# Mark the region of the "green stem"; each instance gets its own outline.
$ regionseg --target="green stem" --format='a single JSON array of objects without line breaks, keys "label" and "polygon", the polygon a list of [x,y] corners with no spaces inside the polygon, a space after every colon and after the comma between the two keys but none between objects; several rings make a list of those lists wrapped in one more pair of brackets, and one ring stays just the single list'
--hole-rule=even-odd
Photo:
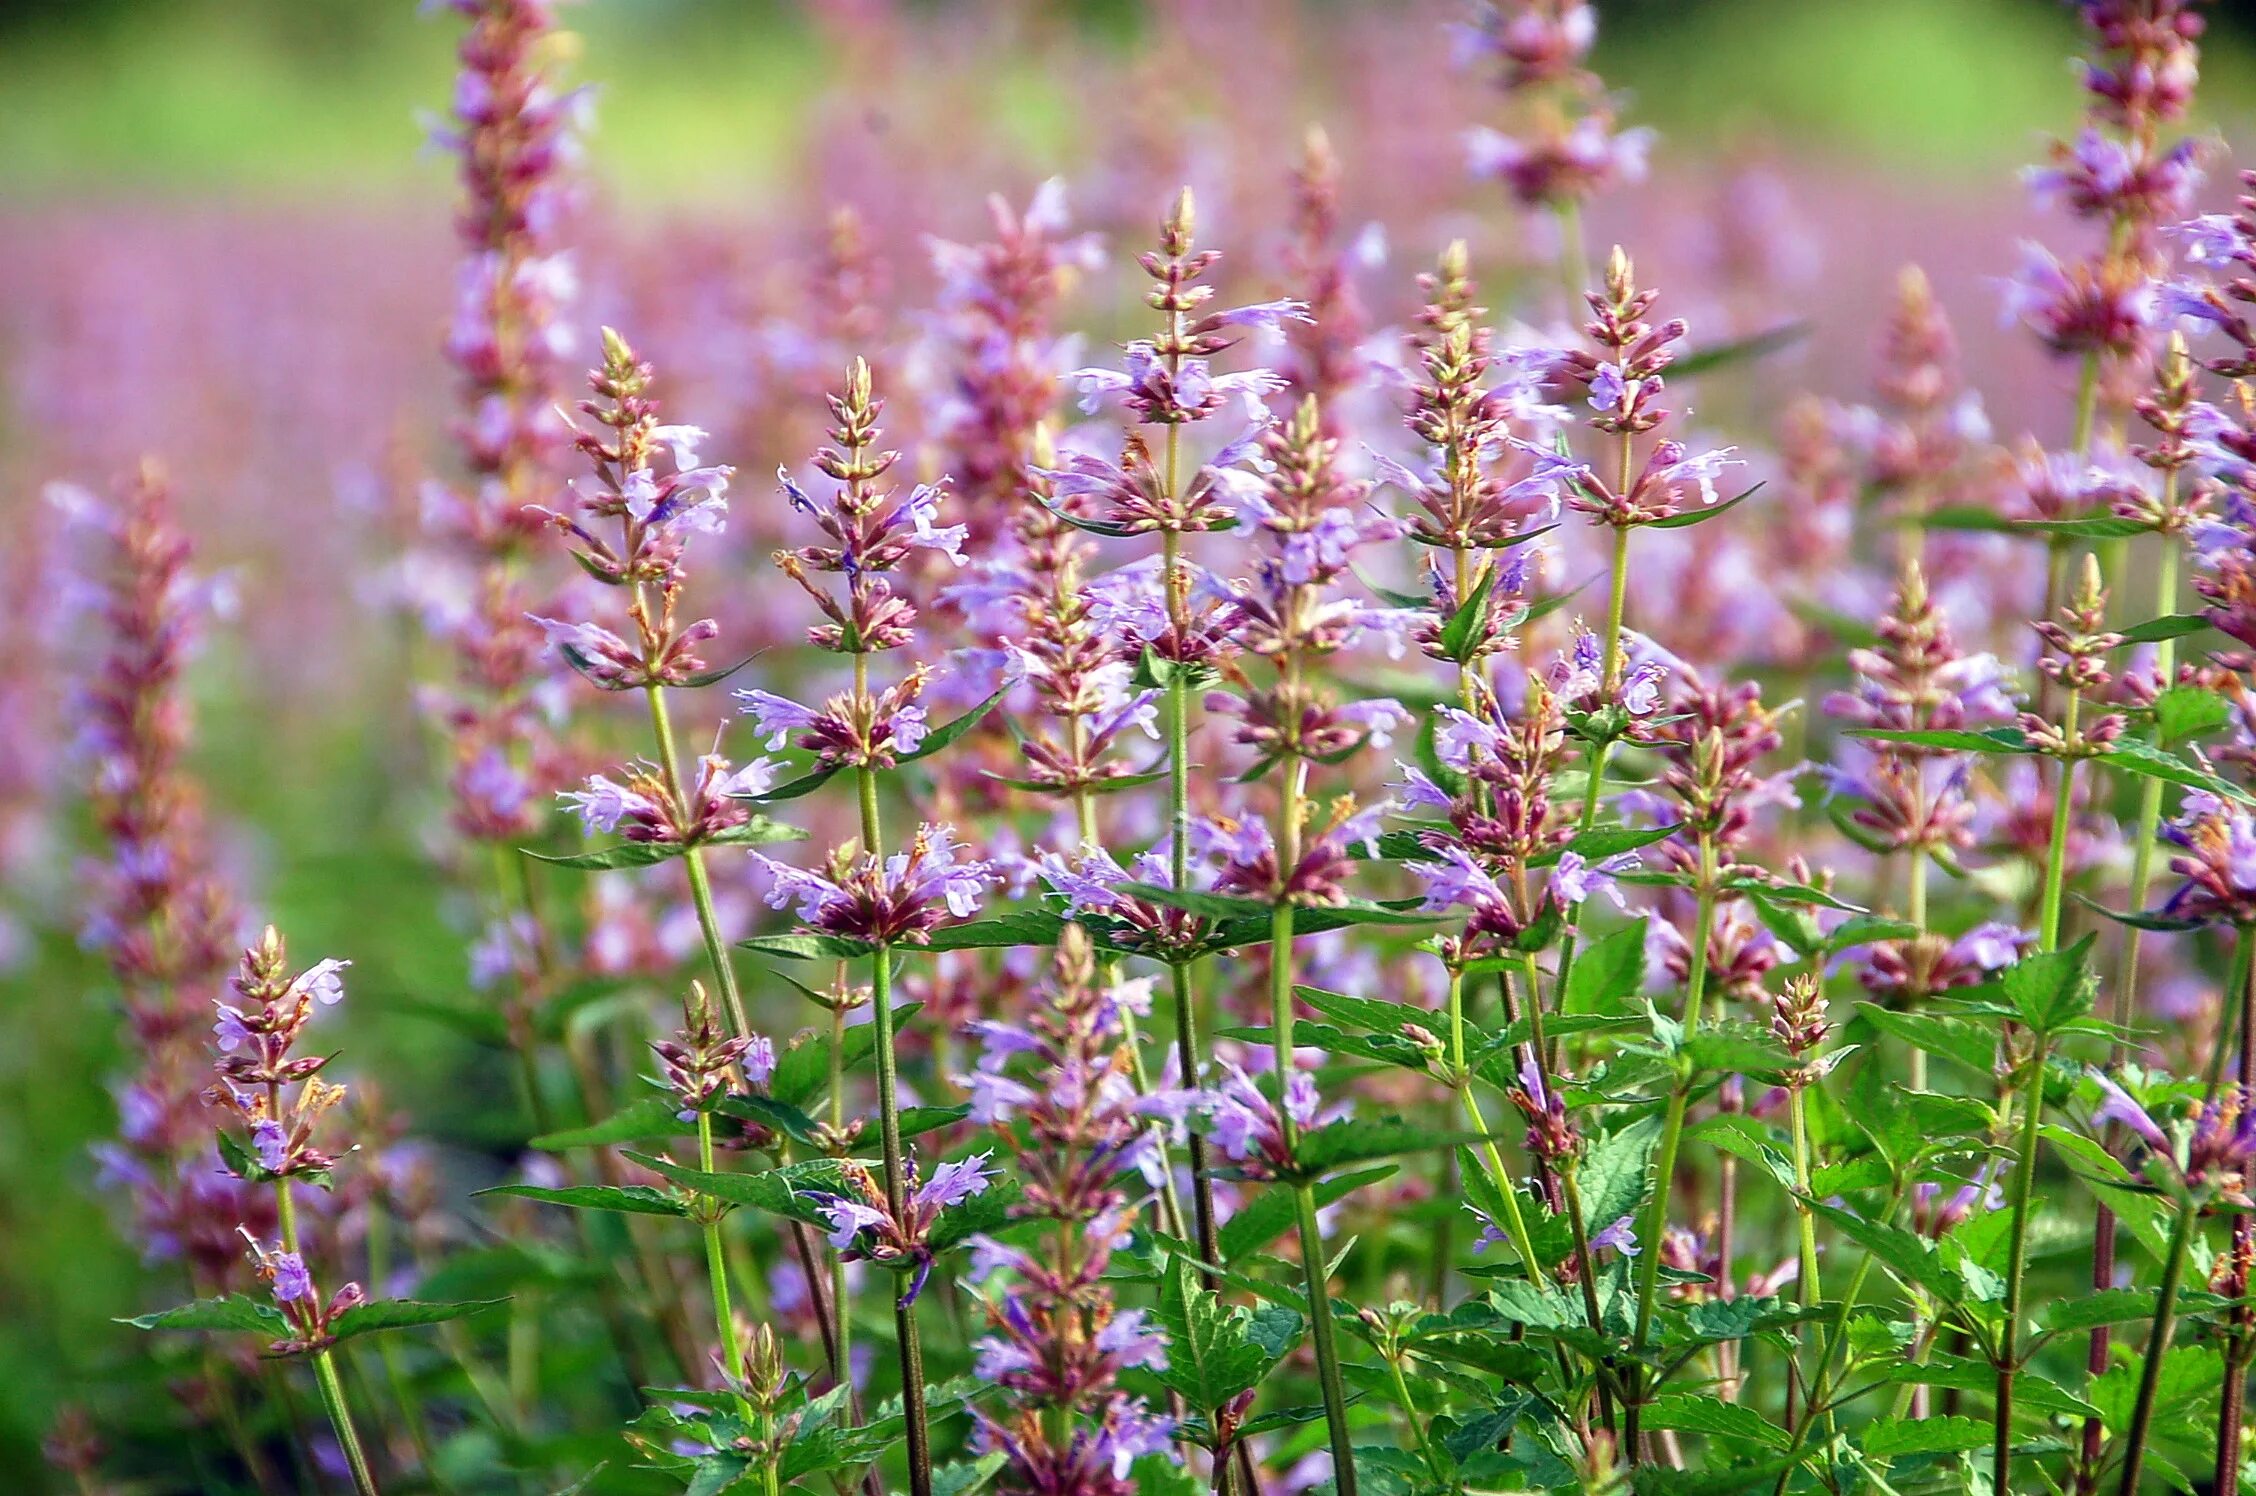
[{"label": "green stem", "polygon": [[[1692,1072],[1679,1060],[1679,1072],[1672,1087],[1653,1175],[1653,1193],[1641,1239],[1644,1250],[1640,1259],[1635,1344],[1641,1352],[1649,1338],[1656,1301],[1661,1253],[1659,1249],[1666,1227],[1669,1198],[1690,1095]],[[1700,841],[1700,881],[1690,952],[1683,1036],[1688,1043],[1697,1032],[1703,1016],[1708,962],[1709,928],[1712,923],[1715,900],[1714,851],[1712,837],[1703,832]]]},{"label": "green stem", "polygon": [[2150,1330],[2132,1417],[2125,1434],[2125,1452],[2120,1487],[2121,1496],[2136,1496],[2163,1363],[2174,1329],[2174,1310],[2193,1229],[2201,1209],[2197,1200],[2190,1197],[2179,1201],[2179,1211],[2165,1259],[2155,1316]]},{"label": "green stem", "polygon": [[[687,847],[683,859],[701,932],[714,977],[719,986],[734,1034],[747,1037],[752,1031],[737,980],[720,928],[711,888],[699,847]],[[653,684],[645,689],[664,778],[676,803],[686,808],[687,803],[674,734],[662,687]]]},{"label": "green stem", "polygon": [[[1295,1072],[1294,941],[1295,908],[1281,880],[1299,863],[1301,810],[1307,775],[1307,761],[1293,754],[1286,759],[1274,840],[1280,881],[1272,911],[1270,991],[1278,1121],[1286,1158],[1297,1161],[1299,1128],[1290,1111],[1288,1082]],[[1327,1289],[1327,1264],[1311,1181],[1300,1177],[1295,1183],[1301,1255],[1338,1496],[1357,1496],[1352,1440],[1346,1421],[1346,1403]]]},{"label": "green stem", "polygon": [[[2069,826],[2072,814],[2076,759],[2061,758],[2039,913],[2039,949],[2048,952],[2058,947]],[[2073,747],[2075,741],[2081,695],[2070,692],[2064,709],[2062,739]]]},{"label": "green stem", "polygon": [[[324,1347],[313,1352],[312,1358],[318,1390],[347,1461],[358,1496],[377,1496],[377,1488],[360,1441],[329,1349]],[[279,1225],[284,1250],[303,1259],[290,1179],[286,1176],[275,1179]]]},{"label": "green stem", "polygon": [[[736,1386],[745,1373],[734,1319],[726,1260],[719,1215],[712,1214],[702,1221],[708,1276],[719,1346],[722,1352],[725,1376],[729,1385]],[[700,1169],[709,1175],[717,1171],[710,1113],[700,1111],[697,1120]],[[749,1418],[751,1410],[747,1403],[744,1410]],[[740,1392],[739,1403],[745,1402]]]},{"label": "green stem", "polygon": [[[891,996],[890,946],[880,945],[872,959],[873,1003],[885,1185],[889,1207],[897,1220],[907,1220],[907,1200],[897,1096],[897,1066]],[[895,1311],[912,1496],[930,1496],[932,1474],[921,1350],[913,1304],[896,1298]],[[866,768],[862,770],[865,804],[874,805],[874,775]]]},{"label": "green stem", "polygon": [[1346,1421],[1346,1400],[1328,1293],[1325,1288],[1325,1260],[1312,1183],[1302,1180],[1294,1185],[1301,1249],[1308,1292],[1315,1354],[1317,1359],[1334,1473],[1334,1489],[1341,1496],[1356,1496],[1358,1485],[1351,1440]]},{"label": "green stem", "polygon": [[[2035,1035],[2020,1144],[2012,1192],[2006,1296],[1996,1368],[1997,1379],[1993,1453],[1993,1490],[2009,1493],[2012,1453],[2011,1425],[2019,1352],[2019,1325],[2025,1284],[2029,1211],[2043,1111],[2045,1071],[2050,1035],[2040,1032]],[[2062,795],[2064,799],[2068,787],[2065,762]]]},{"label": "green stem", "polygon": [[[2162,799],[2163,780],[2142,775],[2133,850],[2129,903],[2130,910],[2143,911],[2150,893]],[[2115,1021],[2119,1030],[2127,1030],[2135,1016],[2142,931],[2134,925],[2124,929],[2116,983]],[[2174,612],[2178,589],[2179,548],[2175,536],[2163,535],[2157,571],[2157,613],[2164,615]],[[2175,641],[2167,638],[2156,645],[2156,676],[2166,689],[2175,675]]]}]

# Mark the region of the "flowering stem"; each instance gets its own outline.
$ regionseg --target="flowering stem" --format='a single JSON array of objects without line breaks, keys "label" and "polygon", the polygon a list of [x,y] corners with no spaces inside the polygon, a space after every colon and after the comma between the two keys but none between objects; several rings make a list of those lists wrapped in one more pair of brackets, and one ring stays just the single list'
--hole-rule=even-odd
[{"label": "flowering stem", "polygon": [[[2247,1213],[2234,1214],[2227,1272],[2228,1289],[2244,1301],[2233,1312],[2226,1348],[2219,1418],[2215,1477],[2220,1491],[2239,1489],[2246,1380],[2249,1366],[2251,1317],[2246,1305],[2251,1257],[2256,1255],[2256,1232]],[[2256,926],[2242,924],[2238,930],[2232,986],[2237,998],[2239,1038],[2236,1075],[2240,1104],[2245,1108],[2256,1093]],[[2229,1015],[2221,1022],[2208,1101],[2214,1104],[2221,1075],[2221,1060],[2232,1021]]]},{"label": "flowering stem", "polygon": [[[1688,1064],[1679,1058],[1655,1163],[1653,1193],[1642,1237],[1635,1344],[1641,1350],[1647,1342],[1654,1313],[1661,1255],[1660,1244],[1666,1228],[1669,1197],[1694,1075]],[[1683,1036],[1687,1043],[1697,1032],[1703,1016],[1708,963],[1708,931],[1713,919],[1715,896],[1715,855],[1712,834],[1702,831],[1699,848],[1699,889],[1690,952]]]},{"label": "flowering stem", "polygon": [[[2145,909],[2150,893],[2164,782],[2141,775],[2128,903],[2133,912]],[[2119,1069],[2129,1056],[2127,1035],[2135,1014],[2143,930],[2134,925],[2123,930],[2115,983],[2114,1021],[2117,1035],[2111,1046],[2110,1069]],[[2119,1223],[2113,1211],[2102,1203],[2095,1216],[2092,1283],[2096,1291],[2113,1286]],[[2157,612],[2173,613],[2178,589],[2178,549],[2173,536],[2163,535],[2157,570]],[[2096,1482],[2105,1428],[2097,1417],[2085,1418],[2079,1488],[2089,1491]],[[2091,1332],[2086,1366],[2094,1376],[2105,1371],[2109,1362],[2111,1338],[2109,1327],[2099,1326]],[[2167,638],[2156,645],[2156,677],[2166,688],[2174,675],[2175,641]],[[2175,469],[2165,475],[2164,508],[2173,509],[2177,476]]]},{"label": "flowering stem", "polygon": [[[1169,766],[1170,885],[1180,890],[1188,887],[1189,800],[1188,795],[1188,685],[1179,662],[1172,668],[1167,685],[1167,731]],[[1187,962],[1170,963],[1180,1085],[1196,1088],[1202,1075],[1196,1003]],[[1213,1190],[1204,1137],[1194,1130],[1188,1134],[1187,1149],[1193,1177],[1195,1227],[1201,1260],[1212,1265],[1220,1260]],[[1164,535],[1163,584],[1172,610],[1176,594],[1175,573],[1180,561],[1180,536],[1171,530]],[[1170,488],[1172,485],[1175,430],[1170,427]]]},{"label": "flowering stem", "polygon": [[[872,956],[872,1000],[884,1174],[888,1205],[896,1221],[909,1219],[897,1096],[897,1056],[891,1000],[891,948],[881,944]],[[930,1496],[931,1468],[921,1349],[912,1303],[897,1297],[895,1312],[913,1496]],[[864,764],[857,771],[864,856],[882,860],[883,852],[875,770]],[[865,656],[856,655],[859,694],[866,694]]]},{"label": "flowering stem", "polygon": [[1452,1080],[1469,1123],[1479,1136],[1483,1160],[1504,1206],[1505,1219],[1500,1223],[1532,1278],[1539,1270],[1539,1263],[1509,1170],[1493,1139],[1485,1113],[1471,1087],[1471,1077],[1467,1063],[1463,1006],[1463,975],[1452,968],[1448,985],[1449,1051]]},{"label": "flowering stem", "polygon": [[[702,1222],[709,1282],[725,1379],[732,1387],[742,1378],[743,1366],[735,1325],[719,1215],[712,1214]],[[710,1113],[700,1109],[697,1120],[700,1169],[709,1175],[717,1170]]]},{"label": "flowering stem", "polygon": [[[2039,950],[2050,951],[2058,947],[2067,845],[2075,779],[2075,759],[2062,758],[2058,782],[2040,902],[2039,929]],[[2073,745],[2076,733],[2081,695],[2070,692],[2064,710],[2062,740]]]},{"label": "flowering stem", "polygon": [[[1282,880],[1300,863],[1300,824],[1308,761],[1296,754],[1287,754],[1275,838],[1279,885],[1272,913],[1270,992],[1277,1098],[1277,1116],[1287,1158],[1297,1159],[1299,1127],[1291,1111],[1289,1082],[1295,1071],[1293,956],[1295,906]],[[1338,1496],[1357,1496],[1352,1440],[1346,1421],[1346,1401],[1330,1310],[1327,1264],[1311,1179],[1302,1176],[1294,1182],[1302,1263]]]},{"label": "flowering stem", "polygon": [[[1155,1122],[1151,1130],[1155,1159],[1161,1179],[1159,1194],[1162,1222],[1176,1238],[1184,1237],[1185,1223],[1175,1179],[1165,1124]],[[1123,1004],[1119,1009],[1123,1045],[1129,1058],[1132,1085],[1139,1096],[1149,1096],[1151,1088],[1136,1014]],[[1093,794],[1084,786],[1076,791],[1074,798],[1079,839],[1083,848],[1101,848]],[[1104,978],[1108,986],[1119,982],[1120,962],[1113,960],[1106,962]],[[1077,740],[1084,729],[1078,717],[1073,724]],[[1202,1255],[1207,1249],[1204,1234],[1199,1238]]]},{"label": "flowering stem", "polygon": [[[311,1353],[318,1390],[349,1467],[358,1496],[377,1496],[377,1488],[355,1428],[329,1348],[323,1346]],[[283,1250],[303,1260],[290,1179],[285,1176],[275,1179],[277,1207]]]},{"label": "flowering stem", "polygon": [[[1993,1456],[1993,1489],[2008,1492],[2012,1455],[2011,1421],[2018,1356],[2018,1334],[2026,1270],[2029,1210],[2044,1103],[2044,1077],[2051,1035],[2039,1031],[2029,1063],[2028,1091],[2012,1191],[2007,1282],[2000,1343],[1996,1363],[1996,1389]],[[2068,761],[2064,761],[2063,803],[2068,786]],[[2056,834],[2055,869],[2059,859]],[[2044,948],[2051,949],[2054,941],[2047,939]]]},{"label": "flowering stem", "polygon": [[[831,1267],[832,1298],[827,1349],[834,1385],[851,1388],[850,1321],[845,1308],[849,1301],[848,1265],[842,1254],[833,1253]],[[833,1008],[830,1056],[829,1118],[833,1133],[843,1138],[845,1123],[844,1068],[845,1008],[843,1002]],[[804,1229],[800,1227],[800,1245],[807,1250],[810,1260],[804,1264],[810,1283],[814,1281],[812,1250],[805,1239]]]},{"label": "flowering stem", "polygon": [[[699,847],[692,845],[686,848],[683,859],[709,961],[721,990],[734,1034],[742,1038],[752,1032],[734,970],[720,929],[710,884]],[[688,806],[679,767],[675,738],[662,688],[653,683],[645,689],[663,773],[669,790],[677,805]]]},{"label": "flowering stem", "polygon": [[2165,1258],[2155,1314],[2149,1333],[2133,1415],[2125,1433],[2124,1458],[2120,1487],[2121,1496],[2136,1496],[2162,1367],[2174,1327],[2174,1310],[2193,1228],[2200,1213],[2199,1200],[2189,1196],[2179,1201],[2179,1210]]},{"label": "flowering stem", "polygon": [[[2150,776],[2142,776],[2135,834],[2128,908],[2143,911],[2150,892],[2164,781]],[[2116,981],[2115,1022],[2119,1030],[2127,1030],[2135,1014],[2142,932],[2136,925],[2125,928]],[[2175,611],[2178,588],[2179,548],[2172,536],[2164,535],[2157,567],[2157,612],[2166,615]],[[2175,674],[2175,639],[2163,639],[2156,644],[2155,676],[2166,689]],[[2173,472],[2165,481],[2173,489],[2177,477]],[[2171,503],[2166,487],[2165,506]]]}]

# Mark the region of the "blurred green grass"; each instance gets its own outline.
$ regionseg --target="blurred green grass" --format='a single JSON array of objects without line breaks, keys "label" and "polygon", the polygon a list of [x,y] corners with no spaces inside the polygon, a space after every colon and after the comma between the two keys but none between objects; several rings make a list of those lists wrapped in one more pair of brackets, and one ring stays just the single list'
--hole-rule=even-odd
[{"label": "blurred green grass", "polygon": [[[16,21],[0,57],[0,190],[48,195],[94,192],[281,195],[379,192],[427,180],[436,167],[418,157],[417,111],[439,107],[448,95],[451,27],[406,5],[307,0],[285,6],[230,0],[180,0],[161,6],[118,4]],[[2036,133],[2069,124],[2076,104],[2065,64],[2077,44],[2072,15],[2049,0],[1622,0],[1606,5],[1599,66],[1678,150],[1705,151],[1745,137],[1966,175],[2027,157]],[[566,13],[585,45],[578,73],[604,90],[594,162],[628,201],[677,200],[717,189],[753,194],[787,172],[834,59],[804,10],[775,0],[589,0]],[[1012,131],[1039,151],[1076,133],[1071,93],[1031,58],[997,55],[981,89]],[[2256,98],[2256,67],[2245,34],[2227,28],[2211,38],[2203,93],[2210,119],[2239,118]],[[1075,42],[1096,49],[1133,44],[1143,20],[1132,3],[1063,5]],[[1350,0],[1311,4],[1311,26]],[[946,5],[917,6],[945,22]]]}]

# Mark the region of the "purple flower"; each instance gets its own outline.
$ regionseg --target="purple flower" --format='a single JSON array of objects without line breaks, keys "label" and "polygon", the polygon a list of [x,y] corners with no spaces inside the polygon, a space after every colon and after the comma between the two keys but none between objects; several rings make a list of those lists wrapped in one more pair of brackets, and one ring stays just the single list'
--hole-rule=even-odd
[{"label": "purple flower", "polygon": [[569,810],[578,815],[589,832],[614,833],[622,819],[630,817],[655,821],[663,819],[663,809],[652,799],[599,774],[589,776],[583,790],[558,792],[558,798]]},{"label": "purple flower", "polygon": [[993,1176],[987,1167],[991,1154],[982,1154],[972,1158],[940,1165],[914,1195],[916,1204],[934,1211],[956,1205],[988,1188]]},{"label": "purple flower", "polygon": [[2170,1150],[2169,1140],[2148,1112],[2113,1080],[2095,1068],[2091,1073],[2103,1096],[2102,1104],[2094,1114],[2094,1124],[2102,1126],[2112,1123],[2124,1125],[2155,1149],[2166,1154]]},{"label": "purple flower", "polygon": [[286,1131],[278,1122],[270,1118],[262,1118],[254,1124],[252,1132],[254,1150],[262,1167],[270,1173],[279,1173],[288,1161],[288,1143]]},{"label": "purple flower", "polygon": [[352,964],[349,960],[329,958],[320,961],[299,975],[291,986],[291,994],[299,996],[309,996],[325,1006],[332,1006],[340,1002],[344,996],[341,971]]},{"label": "purple flower", "polygon": [[1548,888],[1552,897],[1560,906],[1569,908],[1581,905],[1594,893],[1603,893],[1622,909],[1628,908],[1616,880],[1616,874],[1637,868],[1642,862],[1635,852],[1619,853],[1592,865],[1582,855],[1571,850],[1561,852],[1548,880]]},{"label": "purple flower", "polygon": [[265,1259],[271,1278],[274,1297],[281,1303],[311,1302],[316,1295],[309,1272],[300,1254],[286,1251],[273,1253]]}]

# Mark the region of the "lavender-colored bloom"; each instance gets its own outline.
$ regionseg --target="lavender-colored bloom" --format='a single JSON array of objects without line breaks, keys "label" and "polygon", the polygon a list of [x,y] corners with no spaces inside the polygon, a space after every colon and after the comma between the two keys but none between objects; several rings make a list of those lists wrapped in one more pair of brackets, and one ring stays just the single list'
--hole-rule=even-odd
[{"label": "lavender-colored bloom", "polygon": [[279,1172],[285,1165],[288,1158],[287,1135],[283,1127],[273,1119],[263,1118],[254,1124],[252,1131],[253,1147],[261,1166],[270,1172]]},{"label": "lavender-colored bloom", "polygon": [[937,1210],[955,1205],[986,1190],[994,1176],[987,1166],[992,1154],[981,1154],[973,1158],[941,1164],[917,1191],[914,1198],[918,1205]]},{"label": "lavender-colored bloom", "polygon": [[282,1303],[311,1303],[316,1296],[310,1274],[300,1254],[291,1252],[275,1252],[265,1259],[272,1275],[272,1287],[275,1298]]},{"label": "lavender-colored bloom", "polygon": [[325,1006],[332,1006],[342,1001],[344,993],[341,971],[352,964],[349,960],[325,958],[306,970],[295,979],[290,989],[292,996],[309,996]]},{"label": "lavender-colored bloom", "polygon": [[2097,1125],[2120,1124],[2129,1128],[2153,1148],[2167,1154],[2170,1146],[2168,1138],[2146,1110],[2111,1078],[2096,1069],[2090,1072],[2103,1097],[2102,1103],[2093,1116]]},{"label": "lavender-colored bloom", "polygon": [[589,832],[611,833],[616,831],[621,820],[630,816],[660,818],[664,809],[649,797],[619,784],[599,773],[586,779],[584,790],[559,792],[558,800],[580,818]]},{"label": "lavender-colored bloom", "polygon": [[1603,893],[1624,910],[1628,907],[1616,880],[1617,875],[1641,866],[1641,860],[1635,852],[1617,854],[1592,864],[1579,853],[1569,850],[1561,852],[1546,884],[1553,899],[1563,907],[1580,906],[1594,893]]}]

